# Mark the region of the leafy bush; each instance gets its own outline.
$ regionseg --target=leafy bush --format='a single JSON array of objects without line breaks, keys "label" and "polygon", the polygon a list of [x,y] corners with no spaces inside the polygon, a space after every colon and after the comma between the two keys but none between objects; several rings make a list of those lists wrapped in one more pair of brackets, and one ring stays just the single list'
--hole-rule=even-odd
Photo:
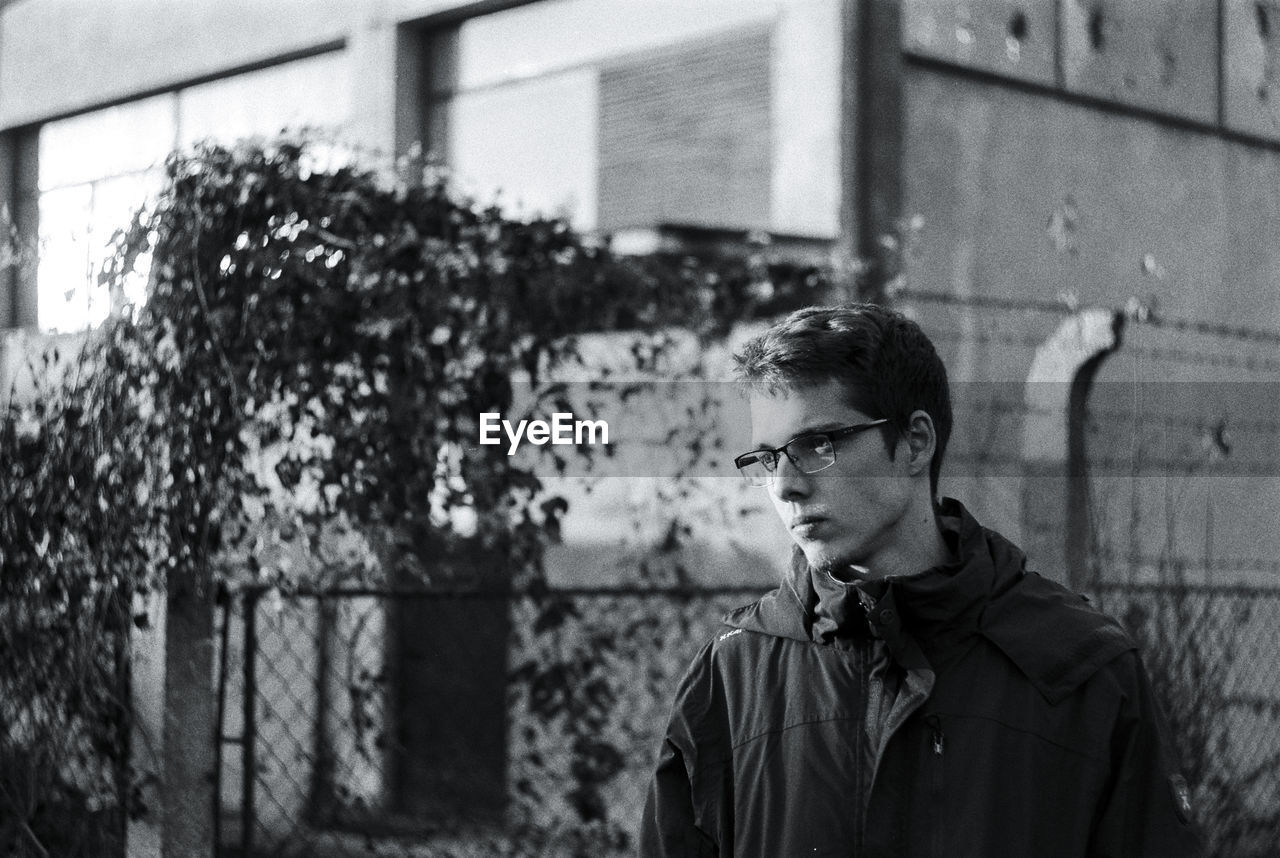
[{"label": "leafy bush", "polygon": [[137,397],[128,375],[102,371],[104,356],[119,343],[108,336],[64,367],[54,352],[32,373],[39,378],[61,366],[61,382],[24,405],[9,399],[0,428],[0,659],[0,820],[0,852],[21,855],[97,855],[121,845],[132,778],[125,751],[130,727],[126,663],[131,597],[156,580],[164,554],[163,507],[151,504],[154,470],[146,459],[150,447],[147,427],[137,417]]}]

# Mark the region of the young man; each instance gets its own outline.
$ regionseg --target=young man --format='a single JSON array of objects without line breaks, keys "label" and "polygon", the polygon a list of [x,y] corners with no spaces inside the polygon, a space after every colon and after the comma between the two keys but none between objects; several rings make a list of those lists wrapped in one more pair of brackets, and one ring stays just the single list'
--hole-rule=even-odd
[{"label": "young man", "polygon": [[1178,858],[1198,853],[1187,789],[1176,769],[1147,677],[1132,642],[1119,625],[1061,587],[1027,570],[1020,549],[978,524],[956,500],[934,501],[952,417],[946,372],[930,341],[911,320],[873,305],[799,310],[748,344],[737,360],[750,394],[754,449],[735,460],[746,479],[765,490],[796,545],[792,573],[773,593],[725,617],[723,629],[699,652],[681,684],[644,813],[640,853],[644,858],[841,856],[985,858]]}]

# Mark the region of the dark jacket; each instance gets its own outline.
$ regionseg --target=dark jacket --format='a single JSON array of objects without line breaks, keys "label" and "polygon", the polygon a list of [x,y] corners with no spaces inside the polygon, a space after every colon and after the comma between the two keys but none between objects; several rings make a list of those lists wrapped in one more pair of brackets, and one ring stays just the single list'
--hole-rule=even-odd
[{"label": "dark jacket", "polygon": [[646,858],[708,856],[911,858],[915,856],[1053,858],[1175,858],[1198,854],[1185,786],[1171,763],[1162,720],[1132,641],[1119,625],[1058,585],[1025,570],[1024,554],[998,534],[980,527],[957,502],[947,501],[942,511],[943,532],[959,561],[915,575],[848,585],[798,566],[791,579],[758,602],[728,614],[718,635],[701,650],[682,681],[644,812],[640,854]]}]

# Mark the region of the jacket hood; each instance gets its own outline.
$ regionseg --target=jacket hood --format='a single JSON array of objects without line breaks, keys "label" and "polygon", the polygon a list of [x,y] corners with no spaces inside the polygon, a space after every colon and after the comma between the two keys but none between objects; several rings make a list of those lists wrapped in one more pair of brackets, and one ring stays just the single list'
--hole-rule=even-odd
[{"label": "jacket hood", "polygon": [[779,587],[756,602],[728,614],[723,621],[732,628],[814,643],[833,643],[840,638],[883,637],[898,651],[895,641],[904,636],[914,640],[932,661],[957,645],[981,635],[1001,650],[1052,704],[1064,698],[1106,664],[1135,645],[1115,621],[1091,607],[1085,599],[1027,569],[1023,552],[996,532],[983,528],[957,500],[943,499],[938,522],[956,560],[912,575],[845,583],[808,567],[801,555]]}]

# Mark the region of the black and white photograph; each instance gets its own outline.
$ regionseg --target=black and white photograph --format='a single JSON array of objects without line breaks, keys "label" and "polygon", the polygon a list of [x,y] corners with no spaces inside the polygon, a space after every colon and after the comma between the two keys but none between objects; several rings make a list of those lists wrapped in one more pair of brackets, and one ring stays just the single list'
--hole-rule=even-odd
[{"label": "black and white photograph", "polygon": [[0,0],[0,856],[48,858],[1280,858],[1280,0]]}]

